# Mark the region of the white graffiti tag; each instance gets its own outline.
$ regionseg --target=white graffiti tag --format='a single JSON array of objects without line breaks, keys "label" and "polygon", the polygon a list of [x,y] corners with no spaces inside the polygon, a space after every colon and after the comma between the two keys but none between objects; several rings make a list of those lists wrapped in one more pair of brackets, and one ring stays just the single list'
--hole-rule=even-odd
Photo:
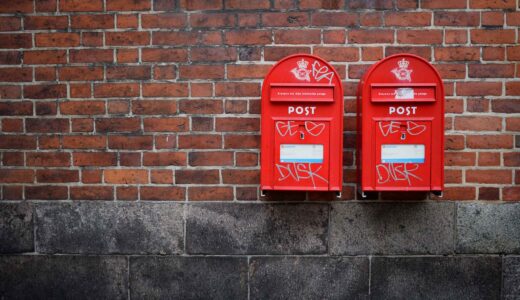
[{"label": "white graffiti tag", "polygon": [[305,124],[305,128],[307,132],[311,135],[316,137],[320,135],[321,135],[325,128],[325,124],[321,123],[317,123],[310,121],[306,121]]},{"label": "white graffiti tag", "polygon": [[328,82],[330,85],[334,76],[334,72],[330,71],[328,67],[326,66],[321,66],[319,62],[315,61],[312,66],[312,72],[314,79],[318,82],[322,80],[323,79],[328,79]]},{"label": "white graffiti tag", "polygon": [[293,68],[290,72],[294,75],[297,80],[303,81],[310,82],[311,79],[310,76],[311,73],[313,78],[317,83],[324,79],[328,80],[328,83],[331,84],[334,76],[334,72],[330,70],[328,66],[323,66],[317,61],[312,62],[312,70],[308,70],[309,62],[303,59],[297,61],[297,67]]},{"label": "white graffiti tag", "polygon": [[399,164],[390,163],[388,164],[380,164],[376,165],[377,181],[380,185],[392,181],[407,181],[409,186],[413,185],[412,184],[411,179],[413,178],[422,182],[422,178],[413,173],[419,169],[419,164],[409,164],[405,163]]},{"label": "white graffiti tag", "polygon": [[[397,121],[390,121],[390,122],[383,123],[385,122],[379,122],[379,128],[382,135],[386,137],[386,136],[400,132],[401,124],[403,122]],[[412,121],[407,121],[406,124],[406,132],[411,135],[415,135],[413,136],[419,135],[425,131],[426,130],[426,126],[424,125],[418,124]]]},{"label": "white graffiti tag", "polygon": [[277,121],[275,125],[277,131],[279,135],[283,137],[287,135],[292,136],[294,136],[297,132],[298,124],[293,124],[295,123],[291,121],[287,121],[287,123],[283,121]]},{"label": "white graffiti tag", "polygon": [[322,164],[302,163],[290,163],[286,164],[276,164],[279,175],[278,181],[284,181],[291,177],[294,181],[299,182],[303,180],[311,180],[313,187],[316,187],[316,181],[320,180],[327,184],[328,184],[328,180],[318,174],[322,167]]},{"label": "white graffiti tag", "polygon": [[275,128],[279,135],[283,137],[288,136],[293,136],[298,133],[304,133],[306,132],[311,135],[315,137],[319,136],[322,134],[326,127],[324,123],[318,123],[310,121],[306,121],[304,124],[305,131],[298,130],[299,126],[296,122],[292,121],[277,121],[275,124]]}]

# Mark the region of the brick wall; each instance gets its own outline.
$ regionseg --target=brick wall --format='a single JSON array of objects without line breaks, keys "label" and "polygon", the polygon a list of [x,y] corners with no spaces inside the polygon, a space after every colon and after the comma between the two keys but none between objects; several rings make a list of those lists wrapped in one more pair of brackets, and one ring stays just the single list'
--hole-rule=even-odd
[{"label": "brick wall", "polygon": [[[115,298],[127,296],[129,287],[135,297],[164,296],[175,290],[182,299],[212,294],[217,286],[228,286],[215,298],[265,298],[272,292],[286,299],[290,290],[319,298],[369,295],[381,299],[389,289],[406,296],[414,292],[438,293],[437,281],[449,297],[518,296],[519,258],[520,244],[520,204],[502,202],[520,201],[520,5],[518,0],[491,1],[487,0],[198,0],[0,0],[0,222],[0,266],[18,271],[0,276],[0,296],[26,294],[76,297],[74,287],[96,288]],[[444,78],[446,93],[445,200],[484,200],[489,202],[450,202],[422,193],[387,193],[374,195],[365,203],[355,193],[355,92],[360,77],[368,67],[385,56],[402,52],[414,53],[432,62]],[[259,196],[259,151],[260,91],[263,76],[278,59],[293,53],[313,53],[331,62],[342,78],[345,94],[345,138],[343,203],[301,203],[335,199],[328,193],[272,193],[267,200]],[[30,264],[48,268],[13,288],[12,284],[31,274]],[[188,286],[196,282],[200,288],[176,289],[162,281]],[[295,201],[293,205],[268,203],[264,200]],[[149,294],[153,285],[166,294]],[[422,287],[404,283],[422,279]],[[444,278],[445,273],[457,278],[453,284]],[[180,279],[169,273],[187,271]],[[422,200],[403,205],[397,200]],[[392,276],[405,278],[403,282],[387,279]],[[85,276],[93,278],[80,285]],[[459,279],[459,272],[470,274]],[[80,200],[115,200],[85,202]],[[195,202],[209,200],[221,203]]]}]

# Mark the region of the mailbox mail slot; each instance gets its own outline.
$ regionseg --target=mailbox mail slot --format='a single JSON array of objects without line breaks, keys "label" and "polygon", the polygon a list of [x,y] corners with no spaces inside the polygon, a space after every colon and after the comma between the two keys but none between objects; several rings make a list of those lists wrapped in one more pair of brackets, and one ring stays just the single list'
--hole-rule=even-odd
[{"label": "mailbox mail slot", "polygon": [[362,195],[368,191],[430,191],[439,192],[443,190],[444,116],[444,89],[442,80],[433,66],[420,57],[409,54],[399,54],[385,58],[368,69],[359,84],[357,99],[358,118],[357,153],[357,163],[359,186]]},{"label": "mailbox mail slot", "polygon": [[341,81],[334,69],[325,61],[315,56],[303,54],[286,57],[279,61],[270,71],[264,80],[262,89],[261,144],[261,190],[334,191],[342,191],[342,165],[343,95]]}]

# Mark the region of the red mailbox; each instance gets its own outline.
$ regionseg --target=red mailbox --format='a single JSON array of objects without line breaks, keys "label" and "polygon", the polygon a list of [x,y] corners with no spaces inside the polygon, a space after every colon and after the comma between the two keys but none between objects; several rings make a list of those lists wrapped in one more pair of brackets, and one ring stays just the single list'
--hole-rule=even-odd
[{"label": "red mailbox", "polygon": [[333,68],[325,61],[317,56],[302,54],[289,56],[279,61],[270,71],[264,79],[262,90],[261,111],[261,192],[272,190],[325,191],[342,191],[342,166],[343,94],[340,78]]},{"label": "red mailbox", "polygon": [[411,54],[399,54],[388,57],[373,65],[364,75],[358,86],[357,107],[358,111],[357,162],[359,186],[362,195],[368,191],[430,191],[439,193],[443,190],[444,150],[444,89],[441,77],[431,64],[422,58]]}]

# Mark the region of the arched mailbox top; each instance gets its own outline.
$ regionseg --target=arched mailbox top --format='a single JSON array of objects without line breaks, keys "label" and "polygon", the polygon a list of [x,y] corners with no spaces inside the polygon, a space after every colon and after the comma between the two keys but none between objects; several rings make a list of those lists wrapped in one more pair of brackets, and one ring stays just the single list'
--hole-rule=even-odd
[{"label": "arched mailbox top", "polygon": [[263,83],[262,92],[263,99],[273,102],[288,102],[292,101],[303,102],[333,102],[338,97],[333,94],[342,95],[342,87],[340,77],[333,67],[327,62],[321,58],[310,54],[296,54],[284,58],[275,64],[268,73],[265,78]]}]

